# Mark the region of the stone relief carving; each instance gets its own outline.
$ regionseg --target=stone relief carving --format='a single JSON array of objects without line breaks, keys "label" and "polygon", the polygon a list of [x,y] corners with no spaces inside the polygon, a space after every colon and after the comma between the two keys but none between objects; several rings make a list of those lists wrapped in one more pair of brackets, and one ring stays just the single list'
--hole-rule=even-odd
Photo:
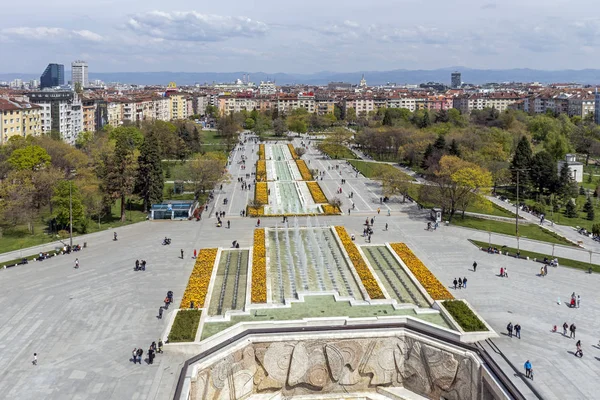
[{"label": "stone relief carving", "polygon": [[192,383],[191,399],[242,399],[254,393],[281,393],[285,396],[326,393],[344,393],[356,391],[375,391],[378,386],[403,386],[412,391],[429,398],[438,398],[442,396],[450,400],[478,400],[481,392],[480,372],[478,363],[461,353],[452,353],[411,338],[399,337],[365,339],[309,340],[250,344],[244,348],[226,356],[211,366],[198,372],[196,378]]}]

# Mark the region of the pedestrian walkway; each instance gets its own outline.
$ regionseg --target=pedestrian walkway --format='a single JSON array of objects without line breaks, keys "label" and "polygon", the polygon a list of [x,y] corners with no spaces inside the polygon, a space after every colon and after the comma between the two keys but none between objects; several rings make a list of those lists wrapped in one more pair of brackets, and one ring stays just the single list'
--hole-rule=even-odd
[{"label": "pedestrian walkway", "polygon": [[[543,227],[553,232],[566,238],[574,243],[578,243],[587,250],[595,252],[600,252],[600,243],[595,241],[587,236],[582,235],[578,233],[575,227],[557,224],[547,218],[544,219]],[[492,196],[487,196],[487,198],[495,204],[511,212],[516,213],[516,206],[512,203],[500,200],[498,197]],[[520,210],[519,215],[521,218],[531,223],[540,224],[540,218],[529,213]]]}]

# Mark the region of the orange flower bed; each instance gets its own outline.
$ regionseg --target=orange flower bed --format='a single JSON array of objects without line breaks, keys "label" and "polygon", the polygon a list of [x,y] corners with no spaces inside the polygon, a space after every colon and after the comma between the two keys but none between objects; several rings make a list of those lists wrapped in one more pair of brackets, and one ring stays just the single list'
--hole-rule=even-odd
[{"label": "orange flower bed", "polygon": [[247,216],[250,217],[261,217],[265,215],[264,210],[264,206],[257,207],[253,207],[247,206],[246,213]]},{"label": "orange flower bed", "polygon": [[308,181],[312,181],[313,177],[304,160],[296,160],[296,163],[303,180]]},{"label": "orange flower bed", "polygon": [[259,149],[258,153],[259,157],[259,160],[265,160],[265,145],[263,144],[259,144]]},{"label": "orange flower bed", "polygon": [[266,165],[266,161],[264,160],[258,160],[256,166],[256,178],[257,182],[264,181],[268,180],[267,179]]},{"label": "orange flower bed", "polygon": [[354,243],[343,226],[335,226],[335,229],[354,266],[368,294],[371,299],[385,299],[382,291],[365,262]]},{"label": "orange flower bed", "polygon": [[265,182],[257,182],[255,185],[255,201],[258,202],[263,205],[268,204],[268,184]]},{"label": "orange flower bed", "polygon": [[339,207],[328,204],[324,204],[321,206],[324,214],[327,215],[337,215],[341,214],[341,211]]},{"label": "orange flower bed", "polygon": [[200,250],[183,296],[180,306],[180,308],[188,308],[193,300],[195,307],[203,309],[211,277],[217,254],[217,249],[212,248],[210,249],[204,249]]},{"label": "orange flower bed", "polygon": [[315,203],[320,204],[327,203],[328,201],[321,188],[319,184],[315,181],[311,181],[306,183]]},{"label": "orange flower bed", "polygon": [[293,146],[293,145],[288,143],[288,145],[287,145],[293,159],[296,160],[299,158]]},{"label": "orange flower bed", "polygon": [[255,229],[254,234],[253,252],[252,271],[251,303],[266,303],[267,299],[266,263],[266,253],[265,232],[265,228],[260,229]]},{"label": "orange flower bed", "polygon": [[435,276],[408,247],[405,243],[391,243],[390,246],[397,254],[407,266],[425,289],[434,300],[450,300],[455,298],[453,296]]}]

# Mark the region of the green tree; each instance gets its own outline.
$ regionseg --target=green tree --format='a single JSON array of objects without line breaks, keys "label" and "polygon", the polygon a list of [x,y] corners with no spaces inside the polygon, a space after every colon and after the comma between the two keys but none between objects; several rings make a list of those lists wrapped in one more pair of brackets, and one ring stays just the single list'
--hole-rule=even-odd
[{"label": "green tree", "polygon": [[281,118],[279,118],[273,121],[273,129],[276,136],[284,136],[288,128],[285,120]]},{"label": "green tree", "polygon": [[571,172],[566,162],[562,163],[557,184],[557,189],[558,193],[563,200],[566,201],[576,196],[577,196],[577,185],[574,180],[572,176]]},{"label": "green tree", "polygon": [[254,128],[255,124],[255,120],[251,118],[246,118],[245,123],[244,121],[244,126],[246,129],[251,130]]},{"label": "green tree", "polygon": [[451,155],[459,157],[461,156],[461,153],[457,143],[456,139],[452,139],[448,150],[448,154]]},{"label": "green tree", "polygon": [[164,181],[158,139],[153,132],[146,136],[140,150],[140,154],[138,158],[138,166],[135,192],[142,198],[144,205],[144,211],[148,212],[153,203],[159,203],[163,200]]},{"label": "green tree", "polygon": [[391,115],[388,108],[385,113],[382,124],[385,126],[391,126],[393,125],[393,121]]},{"label": "green tree", "polygon": [[513,182],[517,182],[517,172],[520,171],[519,176],[519,183],[525,187],[527,186],[528,182],[528,174],[522,170],[528,170],[531,165],[533,156],[531,147],[529,141],[526,136],[522,136],[517,145],[515,153],[512,160],[510,169],[513,176]]},{"label": "green tree", "polygon": [[114,138],[114,148],[112,153],[104,154],[102,166],[99,169],[100,177],[102,181],[101,188],[106,197],[110,200],[111,203],[120,198],[121,208],[120,213],[122,222],[126,220],[126,197],[132,194],[134,188],[136,175],[136,166],[137,166],[135,154],[138,141],[138,138],[143,141],[143,137],[140,131],[134,127],[120,127],[113,130],[111,134]]},{"label": "green tree", "polygon": [[545,191],[552,191],[556,187],[557,179],[557,165],[552,155],[545,151],[542,151],[537,153],[533,156],[529,173],[531,181],[538,191],[538,192],[542,193]]},{"label": "green tree", "polygon": [[33,171],[42,169],[50,164],[51,158],[46,151],[46,150],[39,146],[36,145],[32,145],[21,148],[15,149],[8,159],[8,163],[16,170],[28,170]]},{"label": "green tree", "polygon": [[68,227],[70,224],[70,202],[71,202],[73,225],[77,229],[82,231],[85,226],[85,210],[83,205],[81,193],[76,185],[72,181],[64,180],[60,180],[57,184],[54,190],[54,194],[51,201],[52,201],[54,210],[54,217],[59,227],[64,228]]},{"label": "green tree", "polygon": [[569,199],[566,205],[565,210],[565,216],[569,218],[573,218],[577,217],[577,211],[576,206],[572,199]]},{"label": "green tree", "polygon": [[272,128],[273,123],[271,119],[266,116],[262,114],[258,114],[255,121],[254,128],[254,132],[258,135],[260,136]]}]

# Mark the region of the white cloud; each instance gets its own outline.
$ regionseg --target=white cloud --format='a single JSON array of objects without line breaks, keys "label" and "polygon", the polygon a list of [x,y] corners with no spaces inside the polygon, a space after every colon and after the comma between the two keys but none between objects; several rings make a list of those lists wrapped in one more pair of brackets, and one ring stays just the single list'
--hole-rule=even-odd
[{"label": "white cloud", "polygon": [[230,38],[239,37],[252,37],[264,35],[268,29],[267,24],[246,17],[232,16],[225,16],[202,14],[194,11],[180,12],[169,12],[154,11],[130,16],[127,26],[133,31],[144,35],[171,40],[209,42],[223,41]]},{"label": "white cloud", "polygon": [[99,42],[103,40],[102,36],[88,30],[83,30],[77,31],[54,27],[17,27],[0,29],[0,35],[10,40],[17,41],[23,40],[48,42],[68,40],[68,39],[89,41],[90,42]]}]

